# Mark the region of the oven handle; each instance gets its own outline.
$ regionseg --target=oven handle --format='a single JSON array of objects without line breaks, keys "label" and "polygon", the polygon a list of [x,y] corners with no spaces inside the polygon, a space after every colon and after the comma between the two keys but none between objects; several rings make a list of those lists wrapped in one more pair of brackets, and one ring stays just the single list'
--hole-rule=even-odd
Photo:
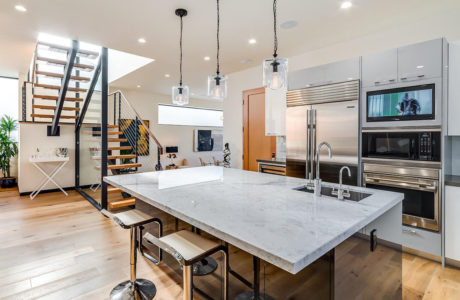
[{"label": "oven handle", "polygon": [[366,183],[375,184],[379,184],[397,187],[401,187],[410,188],[416,190],[420,190],[433,192],[436,191],[437,187],[436,185],[436,181],[433,181],[434,184],[430,185],[419,183],[419,184],[412,182],[408,181],[404,181],[402,178],[396,177],[394,179],[385,177],[385,178],[365,174],[365,181]]}]

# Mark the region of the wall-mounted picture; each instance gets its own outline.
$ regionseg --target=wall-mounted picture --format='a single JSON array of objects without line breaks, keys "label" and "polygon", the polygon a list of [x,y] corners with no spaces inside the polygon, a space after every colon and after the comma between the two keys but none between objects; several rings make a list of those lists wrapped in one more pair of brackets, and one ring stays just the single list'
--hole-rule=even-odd
[{"label": "wall-mounted picture", "polygon": [[[120,138],[128,139],[128,142],[121,142],[120,145],[123,146],[132,146],[129,142],[133,143],[137,142],[137,150],[139,156],[149,156],[149,136],[147,131],[140,121],[136,121],[132,119],[120,119],[120,129],[123,133]],[[149,127],[149,120],[144,120],[145,124]]]},{"label": "wall-mounted picture", "polygon": [[223,151],[223,130],[194,130],[194,152],[219,151]]}]

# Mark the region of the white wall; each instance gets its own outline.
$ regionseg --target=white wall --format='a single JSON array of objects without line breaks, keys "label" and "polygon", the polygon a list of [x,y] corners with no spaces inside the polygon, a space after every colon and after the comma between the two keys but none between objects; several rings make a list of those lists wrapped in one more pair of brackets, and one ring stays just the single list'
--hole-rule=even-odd
[{"label": "white wall", "polygon": [[[355,57],[374,52],[441,37],[445,37],[449,40],[460,40],[460,16],[459,11],[453,10],[449,13],[435,14],[418,22],[414,22],[401,27],[390,28],[386,31],[379,32],[347,41],[289,58],[289,70],[293,71]],[[231,152],[232,168],[242,168],[242,150],[243,146],[242,123],[242,92],[246,90],[261,87],[262,83],[262,66],[253,68],[229,74],[228,91],[228,97],[224,103],[224,141],[229,142]],[[282,39],[280,40],[281,45],[282,50]]]},{"label": "white wall", "polygon": [[[60,126],[61,135],[56,137],[47,137],[47,125],[27,123],[20,123],[19,130],[19,157],[18,161],[19,165],[18,184],[20,193],[29,192],[33,191],[44,177],[29,161],[29,158],[36,153],[37,147],[42,155],[54,155],[56,147],[67,147],[70,160],[55,179],[62,187],[73,187],[75,182],[75,140],[74,125],[64,125]],[[56,166],[54,163],[49,164],[42,164],[44,169],[48,171]],[[52,183],[48,183],[43,190],[58,188]]]},{"label": "white wall", "polygon": [[[205,152],[193,152],[193,133],[194,129],[223,130],[219,127],[198,127],[186,126],[158,125],[158,104],[171,104],[171,97],[167,95],[161,95],[135,90],[128,90],[124,89],[123,93],[134,108],[144,120],[150,120],[150,128],[152,132],[157,138],[163,147],[170,146],[178,146],[179,150],[177,154],[178,158],[175,160],[176,164],[186,158],[190,166],[200,166],[199,157],[208,162],[212,162],[213,155],[218,160],[222,161],[223,156],[221,151]],[[191,99],[188,106],[206,108],[222,109],[222,102],[209,100]],[[150,154],[149,158],[140,157],[138,162],[142,163],[146,159],[156,162],[156,150],[154,145],[150,145]],[[162,163],[163,167],[171,163],[164,154],[162,158]]]}]

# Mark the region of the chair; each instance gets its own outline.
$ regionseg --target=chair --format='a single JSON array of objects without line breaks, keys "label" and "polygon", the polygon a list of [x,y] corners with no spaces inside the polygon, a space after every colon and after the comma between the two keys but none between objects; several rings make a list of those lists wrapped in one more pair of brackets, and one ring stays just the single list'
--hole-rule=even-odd
[{"label": "chair", "polygon": [[[119,284],[110,292],[110,300],[122,300],[135,299],[150,300],[156,295],[156,287],[151,281],[144,279],[136,279],[136,273],[137,251],[139,245],[138,240],[138,231],[142,232],[143,226],[153,222],[159,224],[159,235],[161,236],[163,229],[161,220],[137,209],[134,209],[112,215],[115,222],[125,229],[130,229],[130,279]],[[161,259],[161,251],[160,253],[160,261]],[[144,254],[141,248],[141,253]]]},{"label": "chair", "polygon": [[227,247],[203,237],[195,233],[186,230],[182,230],[163,237],[157,238],[149,233],[144,234],[144,239],[148,242],[156,246],[170,254],[180,263],[183,271],[183,300],[193,300],[193,264],[208,256],[220,251],[224,252],[224,276],[223,280],[224,285],[223,290],[224,296],[224,300],[228,300],[228,254]]}]

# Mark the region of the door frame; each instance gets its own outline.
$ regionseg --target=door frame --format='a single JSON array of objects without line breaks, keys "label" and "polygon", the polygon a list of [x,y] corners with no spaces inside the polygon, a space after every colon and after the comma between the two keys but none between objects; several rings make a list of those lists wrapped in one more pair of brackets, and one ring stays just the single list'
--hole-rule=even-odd
[{"label": "door frame", "polygon": [[[265,90],[264,86],[259,88],[256,88],[248,90],[243,91],[243,129],[242,127],[243,133],[243,170],[249,170],[249,129],[248,131],[249,125],[249,97],[253,95],[260,94],[265,94]],[[271,145],[272,151],[276,153],[276,138],[277,137],[273,136]],[[265,111],[264,114],[265,116]]]}]

